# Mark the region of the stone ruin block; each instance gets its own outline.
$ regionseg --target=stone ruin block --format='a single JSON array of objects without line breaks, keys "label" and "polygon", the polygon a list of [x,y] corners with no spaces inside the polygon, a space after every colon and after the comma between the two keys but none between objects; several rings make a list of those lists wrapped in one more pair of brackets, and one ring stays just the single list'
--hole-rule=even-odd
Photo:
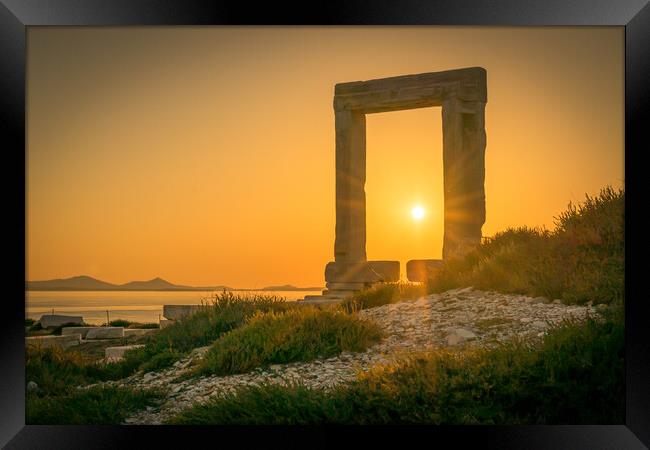
[{"label": "stone ruin block", "polygon": [[435,276],[436,272],[443,264],[443,260],[439,259],[428,259],[424,260],[411,260],[407,262],[406,268],[408,280],[412,282],[425,282]]},{"label": "stone ruin block", "polygon": [[74,324],[83,325],[83,316],[54,315],[42,315],[39,321],[43,328],[51,328],[60,326],[66,324]]},{"label": "stone ruin block", "polygon": [[96,327],[86,333],[86,340],[110,339],[123,338],[124,336],[124,327]]}]

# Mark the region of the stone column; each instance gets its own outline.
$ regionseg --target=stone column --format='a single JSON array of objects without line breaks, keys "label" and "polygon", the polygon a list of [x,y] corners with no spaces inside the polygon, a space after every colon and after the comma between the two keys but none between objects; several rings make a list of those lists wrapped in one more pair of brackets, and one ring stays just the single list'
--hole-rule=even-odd
[{"label": "stone column", "polygon": [[468,102],[452,97],[445,101],[442,108],[443,130],[444,213],[443,259],[462,255],[480,242],[482,236],[481,229],[485,219],[485,194],[484,190],[486,137],[484,125],[484,102]]},{"label": "stone column", "polygon": [[363,262],[367,261],[366,252],[366,205],[365,192],[366,170],[366,124],[364,112],[342,109],[335,112],[336,146],[336,233],[334,250],[336,263]]}]

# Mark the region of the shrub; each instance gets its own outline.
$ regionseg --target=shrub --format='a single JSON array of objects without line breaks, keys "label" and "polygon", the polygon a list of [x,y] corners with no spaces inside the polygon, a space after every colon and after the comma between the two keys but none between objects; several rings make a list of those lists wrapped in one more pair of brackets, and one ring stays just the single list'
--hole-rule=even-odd
[{"label": "shrub", "polygon": [[566,303],[581,304],[588,302],[601,303],[623,303],[624,271],[624,191],[615,191],[610,187],[605,187],[595,199],[587,195],[585,202],[576,207],[570,203],[567,210],[555,219],[556,229],[552,232],[542,229],[522,227],[509,229],[485,240],[482,244],[462,258],[448,260],[428,282],[429,292],[440,292],[453,288],[471,285],[477,288],[563,299]]},{"label": "shrub", "polygon": [[77,389],[63,395],[52,396],[29,393],[26,398],[26,424],[73,424],[77,425],[104,424],[120,424],[130,413],[154,404],[159,399],[163,397],[163,393],[156,390],[136,390],[129,388],[95,386],[87,389]]},{"label": "shrub", "polygon": [[47,393],[59,393],[64,391],[68,387],[84,384],[92,380],[88,375],[86,368],[91,362],[87,356],[77,351],[66,351],[57,346],[46,348],[29,346],[26,351],[26,381],[33,381],[37,383],[41,391]]},{"label": "shrub", "polygon": [[347,351],[362,351],[381,339],[381,331],[375,324],[338,311],[304,307],[280,313],[269,312],[257,314],[243,326],[226,334],[214,343],[203,359],[196,372],[221,375],[247,372],[256,367],[272,363],[285,363],[325,358]]}]

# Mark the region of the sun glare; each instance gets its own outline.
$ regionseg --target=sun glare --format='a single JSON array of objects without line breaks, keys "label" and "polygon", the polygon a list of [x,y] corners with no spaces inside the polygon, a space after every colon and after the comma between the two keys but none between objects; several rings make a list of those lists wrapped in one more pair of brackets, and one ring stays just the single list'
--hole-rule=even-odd
[{"label": "sun glare", "polygon": [[420,220],[424,218],[425,212],[424,208],[421,206],[417,205],[412,208],[411,213],[412,217],[416,220]]}]

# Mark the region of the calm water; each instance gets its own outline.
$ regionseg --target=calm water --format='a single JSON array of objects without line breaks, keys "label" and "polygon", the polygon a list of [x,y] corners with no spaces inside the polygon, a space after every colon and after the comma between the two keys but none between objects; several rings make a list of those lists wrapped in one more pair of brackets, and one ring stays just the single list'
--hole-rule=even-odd
[{"label": "calm water", "polygon": [[[53,309],[55,314],[75,315],[83,317],[86,323],[95,324],[105,323],[107,309],[110,320],[121,319],[143,323],[150,322],[158,322],[164,304],[200,304],[202,299],[210,298],[212,291],[155,292],[151,291],[117,291],[113,292],[101,291],[26,291],[26,317],[37,320],[44,314],[51,314]],[[289,301],[294,301],[308,295],[318,295],[322,291],[231,291],[235,293],[256,293],[274,295],[284,297]]]}]

